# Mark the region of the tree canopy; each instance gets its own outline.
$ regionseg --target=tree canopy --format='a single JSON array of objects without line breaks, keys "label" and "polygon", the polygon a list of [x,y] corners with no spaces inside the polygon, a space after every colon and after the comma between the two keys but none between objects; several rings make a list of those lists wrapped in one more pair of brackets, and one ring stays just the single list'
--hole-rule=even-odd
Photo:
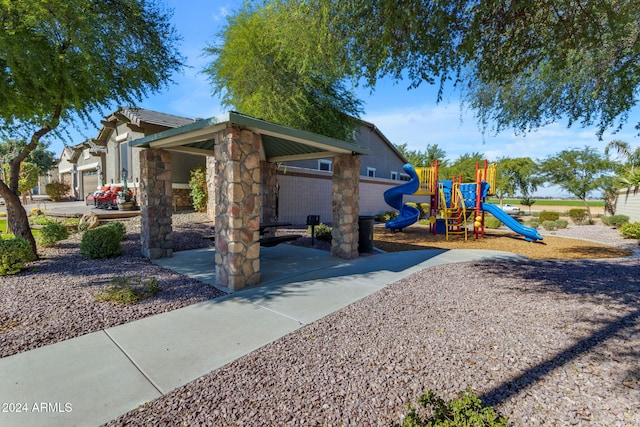
[{"label": "tree canopy", "polygon": [[339,45],[332,42],[326,33],[326,16],[316,15],[310,16],[304,13],[304,4],[291,3],[285,7],[282,3],[275,2],[262,7],[247,5],[235,15],[228,18],[228,22],[219,36],[220,44],[206,47],[205,54],[213,60],[204,70],[214,88],[214,93],[222,96],[222,104],[243,113],[267,120],[348,141],[354,139],[353,132],[358,124],[355,120],[361,113],[361,101],[356,98],[345,78],[345,69],[334,67],[332,61],[324,61],[324,57],[337,57]]},{"label": "tree canopy", "polygon": [[590,220],[592,220],[590,208],[586,200],[590,192],[601,189],[607,180],[608,174],[613,168],[613,164],[610,160],[593,148],[588,147],[581,149],[564,150],[543,160],[540,165],[541,174],[546,181],[556,185],[583,201],[588,212]]},{"label": "tree canopy", "polygon": [[[448,0],[438,1],[410,0],[399,2],[388,0],[270,0],[266,7],[277,8],[282,14],[278,24],[279,43],[267,50],[270,61],[295,64],[286,68],[297,72],[313,70],[319,65],[323,76],[350,77],[356,82],[363,78],[372,88],[381,77],[408,79],[410,89],[423,84],[439,84],[439,98],[449,82],[462,88],[465,102],[474,109],[481,124],[497,132],[510,127],[524,132],[561,119],[568,119],[569,124],[596,125],[599,138],[606,129],[619,127],[628,120],[628,111],[637,104],[640,77],[640,0],[544,0],[533,2],[526,0],[494,1],[466,0]],[[253,49],[244,49],[252,57],[261,53]],[[288,75],[274,74],[280,84]],[[260,34],[270,33],[273,28],[261,28]]]},{"label": "tree canopy", "polygon": [[108,108],[114,104],[134,104],[145,96],[158,91],[170,82],[171,75],[182,68],[182,58],[177,49],[179,38],[170,22],[171,13],[154,0],[22,0],[18,1],[0,0],[0,20],[4,29],[0,34],[0,136],[27,140],[26,146],[8,161],[11,170],[9,183],[0,180],[0,194],[6,200],[10,225],[16,235],[29,240],[35,253],[35,243],[30,232],[26,214],[17,197],[20,165],[37,146],[42,137],[67,125],[76,116],[86,123],[91,122],[90,114]]}]

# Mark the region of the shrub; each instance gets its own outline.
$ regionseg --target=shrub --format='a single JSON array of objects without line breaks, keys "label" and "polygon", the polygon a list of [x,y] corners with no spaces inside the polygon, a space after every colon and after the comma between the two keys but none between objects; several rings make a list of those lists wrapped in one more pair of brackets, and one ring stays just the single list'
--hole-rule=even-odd
[{"label": "shrub", "polygon": [[95,295],[97,301],[108,301],[123,304],[134,304],[143,299],[156,295],[161,289],[156,278],[152,276],[144,283],[141,276],[135,276],[133,277],[116,277],[111,280],[106,290]]},{"label": "shrub", "polygon": [[201,212],[206,210],[208,197],[206,178],[206,170],[200,166],[191,170],[189,184],[191,198],[193,202],[193,206],[196,211]]},{"label": "shrub", "polygon": [[494,229],[496,229],[500,227],[502,223],[501,222],[501,221],[496,218],[492,216],[486,216],[484,220],[484,224],[485,228]]},{"label": "shrub", "polygon": [[45,190],[46,194],[50,197],[52,201],[56,202],[64,199],[67,194],[70,190],[70,186],[63,182],[53,181],[45,186]]},{"label": "shrub", "polygon": [[30,216],[32,217],[37,216],[44,215],[44,211],[37,207],[30,209],[29,217]]},{"label": "shrub", "polygon": [[397,217],[399,213],[395,211],[387,211],[387,212],[380,214],[379,213],[376,217],[376,221],[379,222],[385,223]]},{"label": "shrub", "polygon": [[52,246],[56,243],[61,240],[67,239],[69,237],[69,233],[65,225],[56,221],[54,221],[43,226],[38,237],[38,243],[43,246],[47,247]]},{"label": "shrub", "polygon": [[554,220],[554,224],[557,229],[566,229],[568,226],[568,221],[564,219],[559,219],[555,221]]},{"label": "shrub", "polygon": [[620,231],[621,235],[625,238],[636,239],[640,239],[640,222],[635,222],[631,223],[627,222],[621,226]]},{"label": "shrub", "polygon": [[629,221],[629,217],[625,215],[615,215],[611,216],[604,216],[600,219],[605,225],[618,228]]},{"label": "shrub", "polygon": [[588,217],[588,213],[586,209],[577,208],[575,209],[571,209],[568,211],[568,215],[571,219],[576,225],[581,225],[585,223],[586,220],[587,222]]},{"label": "shrub", "polygon": [[31,218],[31,222],[36,225],[39,225],[44,226],[53,223],[58,222],[54,219],[50,217],[48,217],[44,215],[38,215]]},{"label": "shrub", "polygon": [[[315,227],[315,238],[320,241],[331,242],[332,240],[332,228],[325,224],[321,223]],[[307,232],[309,234],[311,234],[311,226],[309,226]]]},{"label": "shrub", "polygon": [[431,409],[432,416],[426,419],[419,415],[415,408],[409,405],[409,411],[402,424],[394,424],[394,427],[416,427],[420,426],[443,427],[465,426],[484,427],[508,427],[508,419],[499,415],[493,407],[483,406],[482,402],[469,388],[464,392],[460,392],[457,399],[447,402],[438,396],[431,390],[421,396],[418,401],[421,406],[426,409]]},{"label": "shrub", "polygon": [[126,228],[124,224],[121,222],[115,221],[107,224],[105,227],[112,229],[117,236],[118,236],[120,242],[126,238]]},{"label": "shrub", "polygon": [[540,223],[544,224],[545,221],[554,221],[560,218],[560,214],[557,212],[542,211],[541,213],[540,211],[539,219]]},{"label": "shrub", "polygon": [[122,253],[121,243],[121,235],[115,227],[103,226],[88,230],[82,236],[80,246],[80,254],[91,259],[99,259],[119,255]]},{"label": "shrub", "polygon": [[531,228],[537,229],[540,225],[540,224],[539,220],[534,219],[529,221],[524,225],[526,225]]},{"label": "shrub", "polygon": [[552,231],[556,229],[555,221],[547,220],[542,222],[542,226],[545,230],[550,231]]},{"label": "shrub", "polygon": [[31,249],[29,242],[25,239],[17,237],[19,238],[4,239],[0,239],[0,275],[8,275],[15,274],[21,271],[25,264],[32,261],[36,258]]}]

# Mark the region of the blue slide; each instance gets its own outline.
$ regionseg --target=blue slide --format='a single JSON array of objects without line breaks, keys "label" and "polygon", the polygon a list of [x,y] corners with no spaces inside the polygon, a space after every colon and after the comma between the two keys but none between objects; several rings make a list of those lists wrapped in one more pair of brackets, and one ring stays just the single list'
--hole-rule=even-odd
[{"label": "blue slide", "polygon": [[481,203],[481,209],[490,213],[494,216],[509,228],[515,232],[524,236],[527,241],[543,240],[543,239],[536,229],[522,225],[505,212],[497,205],[485,203]]},{"label": "blue slide", "polygon": [[406,164],[402,167],[410,177],[409,181],[389,189],[384,192],[384,199],[387,204],[395,209],[399,210],[399,216],[385,223],[385,227],[393,231],[400,230],[415,223],[419,218],[421,212],[417,208],[403,203],[403,195],[407,194],[409,195],[415,193],[419,187],[419,179],[415,170],[411,164]]}]

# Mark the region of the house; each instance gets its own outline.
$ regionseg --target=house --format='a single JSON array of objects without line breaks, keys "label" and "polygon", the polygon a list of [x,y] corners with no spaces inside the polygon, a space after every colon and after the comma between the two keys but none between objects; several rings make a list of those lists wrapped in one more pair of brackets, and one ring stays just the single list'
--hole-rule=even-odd
[{"label": "house", "polygon": [[616,215],[625,215],[629,217],[629,221],[634,222],[640,222],[640,186],[631,186],[627,188],[618,190],[616,199],[615,212]]},{"label": "house", "polygon": [[[130,188],[137,189],[139,185],[140,171],[139,149],[131,146],[128,142],[170,129],[193,123],[194,119],[177,116],[135,107],[121,107],[116,111],[110,114],[101,121],[102,126],[96,138],[87,140],[74,146],[67,146],[62,152],[58,168],[58,180],[71,186],[71,196],[79,200],[84,199],[102,185],[121,184],[125,178]],[[173,208],[187,208],[191,206],[188,183],[190,170],[199,166],[204,166],[204,160],[200,157],[182,151],[174,156],[171,173],[173,185]]]},{"label": "house", "polygon": [[[333,163],[331,157],[311,160],[294,160],[281,163],[278,169],[279,199],[277,217],[281,221],[304,225],[307,215],[319,215],[322,223],[332,222],[332,208],[331,203]],[[370,154],[361,157],[359,173],[360,177],[359,193],[360,197],[360,214],[367,216],[379,214],[393,209],[384,203],[383,194],[385,190],[399,184],[398,182],[410,179],[403,170],[406,160],[402,155],[375,125],[361,120],[360,126],[356,131],[355,143],[367,149]],[[425,201],[417,196],[409,196],[406,200]]]}]

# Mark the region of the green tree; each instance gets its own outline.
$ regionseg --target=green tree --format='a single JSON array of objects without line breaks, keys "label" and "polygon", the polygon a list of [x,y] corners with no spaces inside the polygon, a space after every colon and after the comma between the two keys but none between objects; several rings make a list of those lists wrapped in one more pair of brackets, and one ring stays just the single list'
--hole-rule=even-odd
[{"label": "green tree", "polygon": [[36,245],[30,230],[26,213],[18,198],[19,175],[20,165],[47,135],[57,134],[77,116],[85,125],[90,123],[90,113],[108,108],[113,104],[134,104],[145,96],[158,91],[168,83],[171,75],[182,67],[182,59],[176,48],[179,38],[170,22],[171,13],[163,9],[155,1],[128,0],[95,1],[87,0],[23,0],[0,2],[0,17],[3,27],[0,40],[0,137],[20,137],[28,142],[23,149],[6,159],[10,169],[9,180],[0,179],[0,194],[6,201],[10,226],[15,234],[28,240],[35,255]]},{"label": "green tree", "polygon": [[449,81],[461,88],[468,105],[475,109],[481,123],[498,131],[510,127],[526,131],[566,117],[570,124],[597,125],[599,138],[605,130],[622,124],[628,120],[628,112],[636,103],[640,80],[640,0],[542,0],[534,2],[525,0],[499,1],[446,0],[434,2],[419,0],[394,1],[388,0],[314,0],[303,2],[292,0],[272,0],[273,4],[289,6],[302,3],[294,12],[304,11],[313,30],[291,27],[287,40],[292,42],[290,52],[298,48],[296,55],[303,58],[322,57],[324,66],[344,69],[346,73],[366,80],[371,87],[382,77],[409,80],[409,89],[425,83],[439,85],[438,100]]},{"label": "green tree", "polygon": [[454,177],[462,176],[463,182],[467,183],[476,181],[476,164],[481,165],[485,158],[484,154],[479,152],[475,152],[471,153],[466,153],[461,155],[448,166],[440,169],[440,177],[446,179],[450,179]]},{"label": "green tree", "polygon": [[331,62],[324,62],[323,57],[338,55],[337,48],[330,40],[323,41],[320,32],[325,33],[327,16],[320,16],[318,23],[314,22],[315,17],[304,14],[304,4],[292,2],[285,7],[278,1],[263,7],[248,4],[235,15],[228,17],[228,23],[218,37],[220,44],[207,46],[204,53],[213,60],[204,70],[214,88],[214,93],[221,96],[223,105],[249,115],[285,125],[348,141],[354,141],[354,132],[358,124],[356,119],[362,111],[361,102],[353,93],[346,79],[346,71],[342,68],[333,67]]},{"label": "green tree", "polygon": [[624,141],[614,140],[607,144],[605,150],[605,154],[609,155],[611,151],[615,150],[618,155],[622,157],[622,162],[615,168],[619,178],[619,184],[627,187],[640,185],[640,146],[633,149],[631,148],[630,144]]},{"label": "green tree", "polygon": [[439,147],[438,144],[427,144],[425,150],[409,150],[407,143],[393,146],[404,156],[407,161],[415,167],[428,167],[438,159],[440,167],[445,167],[447,163],[445,150]]},{"label": "green tree", "polygon": [[540,165],[541,174],[547,182],[556,185],[583,201],[588,213],[590,222],[594,221],[586,198],[590,193],[603,187],[607,180],[608,173],[613,170],[613,164],[609,159],[592,148],[585,146],[582,150],[576,149],[564,150],[557,154],[547,157]]},{"label": "green tree", "polygon": [[527,157],[521,158],[503,158],[498,161],[498,171],[499,177],[497,186],[500,191],[496,193],[514,196],[518,193],[523,199],[523,205],[529,206],[529,210],[535,201],[531,199],[532,195],[543,181],[539,174],[537,163]]},{"label": "green tree", "polygon": [[[47,145],[41,140],[35,149],[29,153],[25,161],[29,163],[29,167],[24,167],[24,163],[21,165],[18,189],[22,196],[23,205],[26,202],[25,197],[27,193],[32,196],[31,189],[37,185],[38,177],[51,170],[55,164],[55,154],[51,151],[47,150]],[[10,140],[0,144],[0,163],[3,163],[4,173],[9,174],[9,160],[14,157],[25,148],[27,144],[25,141]],[[2,162],[7,158],[7,163]],[[2,176],[0,173],[0,180]]]}]

